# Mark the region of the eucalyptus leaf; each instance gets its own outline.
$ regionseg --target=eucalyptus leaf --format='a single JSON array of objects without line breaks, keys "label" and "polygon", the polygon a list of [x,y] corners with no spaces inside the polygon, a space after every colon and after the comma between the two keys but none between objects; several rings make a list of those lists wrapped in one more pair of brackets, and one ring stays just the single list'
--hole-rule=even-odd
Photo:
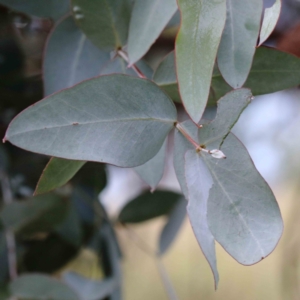
[{"label": "eucalyptus leaf", "polygon": [[264,16],[261,28],[259,40],[259,45],[261,45],[266,41],[273,31],[274,30],[279,19],[282,5],[282,1],[280,0],[275,0],[275,3],[270,7],[265,9]]},{"label": "eucalyptus leaf", "polygon": [[227,94],[222,98],[218,101],[218,105],[217,114],[214,120],[209,123],[204,125],[199,131],[199,140],[201,145],[209,145],[213,149],[219,148],[223,141],[226,137],[236,122],[243,111],[247,106],[250,102],[252,97],[251,91],[247,89],[237,89]]},{"label": "eucalyptus leaf", "polygon": [[47,194],[48,195],[37,196],[27,200],[19,201],[15,201],[9,204],[5,205],[0,213],[0,217],[6,229],[11,230],[18,234],[26,235],[27,236],[37,232],[49,231],[55,228],[59,224],[63,222],[68,212],[69,202],[55,195]]},{"label": "eucalyptus leaf", "polygon": [[117,219],[122,223],[136,223],[146,221],[169,213],[180,199],[181,195],[173,192],[167,191],[157,191],[153,193],[147,192],[141,195],[127,203],[122,209]]},{"label": "eucalyptus leaf", "polygon": [[255,51],[260,28],[263,5],[263,0],[227,0],[227,18],[218,53],[218,63],[219,69],[227,83],[234,88],[238,88],[242,87],[246,80],[250,71]]},{"label": "eucalyptus leaf", "polygon": [[127,40],[131,9],[131,4],[129,0],[95,0],[91,1],[81,0],[72,0],[72,9],[75,20],[77,24],[94,44],[101,49],[108,50],[116,50],[126,44]]},{"label": "eucalyptus leaf", "polygon": [[153,76],[153,80],[168,94],[173,101],[177,102],[181,102],[181,100],[178,88],[176,73],[175,60],[174,51],[173,51],[167,55],[162,61],[157,68]]},{"label": "eucalyptus leaf", "polygon": [[283,224],[279,208],[275,198],[271,190],[268,185],[257,171],[247,151],[242,144],[233,134],[229,134],[222,145],[221,149],[227,156],[226,160],[215,159],[209,155],[202,155],[203,158],[212,175],[214,183],[209,194],[208,207],[208,219],[209,227],[214,237],[232,257],[242,264],[247,265],[255,264],[266,257],[273,251],[279,240],[282,234],[283,228]]},{"label": "eucalyptus leaf", "polygon": [[[188,150],[192,150],[196,148],[177,130],[175,130],[174,137],[174,146],[173,163],[176,175],[181,188],[181,190],[187,201],[188,199],[188,193],[185,175],[185,162],[184,158],[185,154]],[[180,123],[180,125],[197,143],[198,139],[198,129],[196,125],[191,121],[190,120]]]},{"label": "eucalyptus leaf", "polygon": [[133,64],[143,57],[147,52],[151,46],[159,36],[177,10],[176,0],[137,0],[134,4],[131,18],[130,22],[128,42],[128,53],[130,64]]},{"label": "eucalyptus leaf", "polygon": [[191,118],[195,123],[199,122],[204,111],[209,96],[213,70],[218,49],[225,24],[226,16],[226,0],[213,1],[197,0],[179,0],[178,3],[181,14],[181,24],[179,32],[177,36],[175,47],[176,55],[176,61],[179,89],[184,107]]},{"label": "eucalyptus leaf", "polygon": [[85,163],[85,161],[81,161],[69,160],[58,158],[52,157],[47,165],[44,170],[40,178],[35,191],[35,195],[46,193],[64,185],[74,176]]},{"label": "eucalyptus leaf", "polygon": [[38,274],[28,274],[26,275],[22,275],[15,280],[10,283],[9,288],[12,295],[21,299],[47,300],[79,300],[79,298],[73,290],[72,290],[62,282],[49,276]]},{"label": "eucalyptus leaf", "polygon": [[76,291],[80,298],[80,300],[95,300],[104,299],[112,294],[117,287],[119,283],[113,278],[109,278],[102,280],[91,280],[72,272],[68,272],[63,275],[63,278],[67,285],[75,291]]},{"label": "eucalyptus leaf", "polygon": [[189,199],[187,209],[188,215],[195,235],[200,247],[210,266],[213,273],[216,289],[218,284],[219,278],[217,267],[215,245],[215,241],[208,226],[207,213],[207,206],[211,188],[213,184],[213,179],[205,163],[202,158],[200,153],[198,153],[194,150],[188,150],[185,155],[185,173]]},{"label": "eucalyptus leaf", "polygon": [[172,128],[176,119],[176,108],[170,99],[153,83],[147,80],[121,75],[112,75],[108,76],[102,76],[84,82],[48,97],[25,110],[12,121],[6,133],[4,140],[8,140],[13,144],[26,150],[48,155],[75,160],[86,160],[110,163],[122,167],[133,167],[143,164],[154,156],[160,149],[167,135]]},{"label": "eucalyptus leaf", "polygon": [[48,39],[43,65],[43,71],[45,95],[46,96],[58,91],[72,86],[82,81],[99,75],[102,68],[110,59],[109,53],[100,50],[92,44],[77,26],[71,15],[58,23],[54,28]]},{"label": "eucalyptus leaf", "polygon": [[175,239],[181,227],[183,222],[186,215],[186,209],[187,203],[184,198],[180,198],[178,202],[174,207],[170,213],[167,221],[161,232],[159,239],[158,251],[158,255],[164,255],[171,245]]},{"label": "eucalyptus leaf", "polygon": [[[128,67],[126,62],[120,57],[115,57],[115,58],[108,62],[102,69],[100,73],[100,75],[116,74],[117,73],[130,75],[138,77],[136,73],[132,68]],[[151,79],[153,74],[153,70],[149,67],[145,61],[141,60],[136,63],[136,67],[138,67],[141,72],[149,79]]]},{"label": "eucalyptus leaf", "polygon": [[152,193],[153,192],[159,183],[163,176],[165,167],[165,161],[166,153],[167,139],[166,139],[158,153],[151,159],[144,164],[140,166],[134,168],[134,169],[144,182],[148,184],[151,188]]},{"label": "eucalyptus leaf", "polygon": [[0,0],[0,4],[4,5],[8,7],[13,10],[19,11],[26,14],[44,18],[51,18],[55,20],[59,19],[70,11],[70,6],[68,0],[12,0]]}]

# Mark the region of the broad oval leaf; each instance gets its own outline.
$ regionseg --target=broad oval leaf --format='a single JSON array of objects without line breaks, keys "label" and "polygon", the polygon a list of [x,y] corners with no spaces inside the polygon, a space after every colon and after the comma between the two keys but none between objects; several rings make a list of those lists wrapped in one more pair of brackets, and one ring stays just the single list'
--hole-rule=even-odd
[{"label": "broad oval leaf", "polygon": [[167,191],[157,191],[153,193],[148,192],[141,195],[126,204],[122,209],[119,215],[118,220],[122,223],[134,223],[146,221],[153,218],[168,214],[179,200],[181,195],[173,192]]},{"label": "broad oval leaf", "polygon": [[167,55],[162,61],[157,68],[153,76],[153,80],[168,94],[173,101],[177,102],[181,102],[180,94],[179,93],[176,74],[175,59],[174,51],[173,51]]},{"label": "broad oval leaf", "polygon": [[46,299],[57,300],[79,300],[79,298],[74,291],[62,282],[49,276],[38,274],[28,274],[26,275],[22,275],[15,280],[10,283],[9,287],[11,294],[19,299],[29,299],[42,300]]},{"label": "broad oval leaf", "polygon": [[70,87],[84,80],[100,75],[101,68],[109,61],[110,57],[109,53],[100,50],[92,44],[77,26],[71,16],[69,16],[58,23],[48,38],[43,66],[43,72],[45,96],[49,95],[62,89]]},{"label": "broad oval leaf", "polygon": [[80,295],[80,300],[95,300],[104,299],[109,296],[115,291],[118,286],[118,281],[113,278],[109,278],[102,280],[91,280],[72,272],[67,273],[63,274],[63,278],[67,285],[69,286]]},{"label": "broad oval leaf", "polygon": [[131,65],[140,59],[146,54],[150,47],[155,41],[159,36],[177,10],[176,0],[140,0],[135,2],[133,8],[130,22],[128,42],[128,51],[129,61]]},{"label": "broad oval leaf", "polygon": [[199,245],[210,266],[213,273],[216,289],[218,284],[219,278],[217,266],[215,247],[215,240],[208,226],[207,213],[207,202],[209,198],[209,192],[213,184],[213,179],[207,167],[202,158],[200,153],[198,153],[194,150],[188,150],[185,155],[185,173],[188,192],[188,201],[187,212],[195,235]]},{"label": "broad oval leaf", "polygon": [[[186,152],[189,150],[193,150],[196,148],[177,130],[175,130],[174,137],[174,146],[173,163],[176,175],[181,188],[181,190],[187,201],[188,199],[188,192],[186,183],[185,172],[185,161],[184,157]],[[184,129],[197,143],[198,139],[198,127],[191,121],[189,120],[181,123],[180,124]]]},{"label": "broad oval leaf", "polygon": [[221,73],[228,84],[234,88],[238,88],[242,87],[246,80],[252,65],[253,58],[256,48],[257,41],[260,29],[260,25],[263,6],[263,0],[227,0],[227,16],[226,23],[218,53],[218,65]]},{"label": "broad oval leaf", "polygon": [[174,207],[170,213],[168,217],[167,223],[166,223],[161,232],[159,239],[158,251],[158,255],[162,255],[165,254],[168,249],[175,239],[180,229],[186,215],[186,207],[187,203],[183,197],[178,200],[178,202]]},{"label": "broad oval leaf", "polygon": [[25,0],[27,1],[21,0],[0,0],[0,4],[2,4],[8,7],[13,10],[19,11],[29,15],[33,15],[38,17],[47,18],[49,17],[56,20],[68,13],[70,11],[70,7],[69,0]]},{"label": "broad oval leaf", "polygon": [[264,16],[260,33],[259,41],[259,45],[261,45],[266,41],[273,31],[274,30],[279,19],[280,14],[281,10],[282,4],[281,0],[275,0],[275,3],[270,7],[265,9]]},{"label": "broad oval leaf", "polygon": [[242,264],[247,265],[255,264],[266,257],[273,251],[279,240],[282,234],[283,228],[283,224],[279,208],[275,198],[270,188],[255,168],[251,159],[247,151],[242,144],[233,134],[229,134],[222,145],[221,149],[227,156],[227,160],[220,160],[207,155],[202,156],[213,177],[214,183],[210,191],[208,203],[208,221],[210,230],[215,238],[233,258]]},{"label": "broad oval leaf", "polygon": [[51,230],[64,221],[68,213],[70,203],[67,200],[55,195],[48,194],[46,195],[34,197],[28,200],[20,201],[15,201],[4,206],[0,214],[1,221],[6,228],[15,232],[15,233],[28,236],[37,232],[46,232]]},{"label": "broad oval leaf", "polygon": [[181,24],[179,32],[176,39],[175,49],[176,53],[176,60],[179,89],[184,106],[187,112],[195,123],[199,122],[203,113],[209,96],[213,70],[218,49],[225,23],[226,17],[226,0],[213,0],[209,1],[203,0],[179,0],[178,3],[181,14]]},{"label": "broad oval leaf", "polygon": [[147,80],[123,75],[112,75],[108,76],[102,76],[84,82],[48,97],[25,110],[14,119],[9,126],[4,140],[8,140],[13,144],[26,150],[39,153],[68,159],[104,162],[123,167],[133,167],[143,164],[154,156],[160,149],[168,133],[176,121],[176,109],[172,101],[153,83]]},{"label": "broad oval leaf", "polygon": [[77,24],[94,44],[101,49],[110,50],[115,50],[125,45],[127,40],[131,9],[131,0],[95,0],[91,1],[81,0],[72,0],[72,9],[75,20]]},{"label": "broad oval leaf", "polygon": [[53,157],[49,161],[42,174],[36,187],[35,193],[33,194],[37,195],[41,194],[46,193],[64,185],[74,176],[85,163],[85,161],[76,161],[57,158]]},{"label": "broad oval leaf", "polygon": [[158,153],[151,159],[144,164],[140,166],[134,168],[134,169],[144,182],[148,184],[151,188],[152,193],[153,192],[159,183],[163,176],[165,167],[165,159],[166,153],[167,139],[166,139]]},{"label": "broad oval leaf", "polygon": [[209,145],[211,149],[219,148],[223,141],[226,137],[236,122],[243,111],[247,106],[250,102],[252,97],[251,91],[247,89],[237,89],[227,94],[222,98],[218,101],[218,105],[217,114],[213,121],[209,123],[204,125],[199,131],[199,141],[201,145]]}]

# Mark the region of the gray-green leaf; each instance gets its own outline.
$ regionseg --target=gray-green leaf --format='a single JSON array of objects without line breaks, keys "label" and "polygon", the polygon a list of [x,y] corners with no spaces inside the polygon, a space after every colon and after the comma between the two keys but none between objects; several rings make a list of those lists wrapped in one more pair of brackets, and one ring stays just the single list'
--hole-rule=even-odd
[{"label": "gray-green leaf", "polygon": [[5,139],[17,146],[30,151],[63,158],[77,160],[86,160],[110,163],[122,167],[133,167],[143,164],[152,158],[160,149],[167,135],[176,121],[176,109],[173,103],[153,82],[129,76],[117,75],[102,76],[84,82],[48,97],[25,110],[12,121],[6,133]]},{"label": "gray-green leaf", "polygon": [[176,59],[178,82],[182,101],[187,112],[195,123],[199,122],[204,111],[209,96],[213,70],[218,49],[225,24],[226,16],[226,0],[213,1],[199,0],[179,0],[178,3],[181,14],[181,23],[180,30],[177,36],[175,48],[176,54]]},{"label": "gray-green leaf", "polygon": [[254,54],[256,49],[256,45],[260,29],[261,15],[262,17],[263,1],[261,0],[227,0],[227,16],[226,23],[218,53],[218,65],[221,73],[228,84],[234,88],[240,88],[245,82],[250,71]]},{"label": "gray-green leaf", "polygon": [[35,195],[46,193],[64,185],[74,176],[85,163],[85,161],[79,161],[62,159],[53,157],[49,162],[43,171],[35,190]]},{"label": "gray-green leaf", "polygon": [[222,145],[221,149],[227,156],[226,160],[215,159],[207,154],[202,156],[213,177],[214,183],[210,191],[208,203],[208,219],[209,227],[214,237],[232,257],[242,264],[249,265],[256,263],[268,256],[274,249],[282,235],[283,225],[279,208],[275,198],[270,188],[255,168],[251,159],[247,151],[241,143],[233,134],[229,134]]},{"label": "gray-green leaf", "polygon": [[43,67],[43,71],[45,95],[49,95],[62,89],[70,87],[82,81],[99,75],[101,69],[110,58],[109,53],[100,50],[92,44],[76,25],[72,17],[71,16],[64,19],[59,23],[57,24],[48,40]]},{"label": "gray-green leaf", "polygon": [[158,153],[151,159],[144,164],[140,166],[134,168],[134,169],[145,183],[146,183],[151,187],[151,191],[153,192],[159,183],[163,176],[165,167],[165,159],[166,153],[167,139],[166,139]]},{"label": "gray-green leaf", "polygon": [[128,53],[130,64],[133,64],[144,56],[151,46],[159,36],[172,17],[176,13],[177,7],[176,0],[136,0],[134,5],[130,22],[129,34],[128,43]]},{"label": "gray-green leaf", "polygon": [[279,18],[281,10],[282,4],[281,0],[275,0],[275,3],[270,7],[265,9],[263,21],[261,28],[259,40],[259,45],[262,45],[268,38],[271,34],[275,28]]},{"label": "gray-green leaf", "polygon": [[72,9],[75,20],[77,24],[94,44],[101,49],[108,50],[116,50],[126,44],[127,40],[131,9],[131,0],[95,0],[91,1],[81,0],[72,0]]},{"label": "gray-green leaf", "polygon": [[213,184],[213,179],[199,152],[198,154],[195,150],[188,150],[185,155],[185,173],[189,199],[187,209],[188,214],[194,233],[201,249],[209,264],[213,273],[215,282],[215,288],[218,284],[219,278],[217,267],[215,247],[215,241],[208,226],[207,215],[207,203],[209,196],[209,192]]},{"label": "gray-green leaf", "polygon": [[23,275],[17,278],[17,279],[10,283],[9,288],[12,295],[21,299],[47,300],[79,300],[79,298],[73,290],[72,290],[62,282],[49,276],[38,274],[30,274],[26,275]]},{"label": "gray-green leaf", "polygon": [[217,114],[213,121],[209,123],[204,125],[199,131],[199,140],[201,145],[209,146],[210,149],[214,149],[219,148],[223,141],[226,137],[236,122],[243,111],[247,106],[250,103],[252,95],[250,90],[246,89],[237,89],[227,94],[222,98],[218,101],[218,105]]}]

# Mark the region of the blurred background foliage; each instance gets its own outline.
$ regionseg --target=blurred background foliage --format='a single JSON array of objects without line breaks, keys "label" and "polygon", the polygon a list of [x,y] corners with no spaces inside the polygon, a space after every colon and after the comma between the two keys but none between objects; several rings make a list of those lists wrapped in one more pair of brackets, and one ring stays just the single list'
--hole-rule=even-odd
[{"label": "blurred background foliage", "polygon": [[[117,290],[106,299],[118,299],[120,273],[119,260],[122,256],[123,285],[124,299],[168,299],[164,288],[169,286],[163,279],[160,259],[155,256],[160,233],[166,224],[166,215],[170,216],[180,202],[179,187],[172,168],[172,159],[168,158],[163,179],[158,188],[171,191],[150,194],[147,187],[132,170],[92,163],[87,163],[68,184],[49,194],[32,197],[37,182],[49,158],[23,151],[6,143],[0,146],[0,170],[2,191],[0,219],[0,299],[8,299],[8,282],[14,275],[9,273],[9,256],[8,234],[13,233],[16,239],[17,270],[19,274],[32,273],[44,273],[63,280],[78,294],[85,292],[77,289],[81,284],[91,291],[92,287],[85,283],[85,279],[92,279],[95,284],[109,283],[111,278],[117,281]],[[258,169],[270,184],[280,205],[285,223],[285,232],[278,246],[272,255],[258,265],[247,267],[237,264],[221,247],[217,248],[219,270],[221,281],[217,293],[213,289],[213,280],[208,266],[193,235],[189,222],[185,220],[172,247],[163,259],[167,270],[180,299],[275,299],[300,299],[300,238],[298,232],[300,208],[300,161],[299,157],[300,93],[299,88],[256,98],[243,114],[233,130],[247,147]],[[0,134],[3,138],[7,126],[15,115],[30,105],[43,98],[42,62],[46,39],[53,27],[53,21],[16,12],[0,5]],[[295,0],[283,0],[283,10],[276,29],[266,44],[300,57],[300,2]],[[175,37],[178,29],[179,17],[178,12],[144,58],[154,71],[164,56],[173,50]],[[148,206],[146,214],[138,213],[140,203],[152,198],[156,200],[169,199],[164,206]],[[28,285],[38,282],[35,277],[21,278]],[[45,278],[39,277],[40,284],[58,285],[56,281],[47,282]],[[118,214],[122,205],[127,205],[118,218]],[[20,290],[20,286],[10,286],[10,290]],[[265,6],[270,6],[274,1],[265,1]],[[180,114],[185,118],[182,108]],[[168,145],[169,152],[173,145]],[[173,242],[173,235],[168,243]],[[180,104],[176,104],[180,112]]]}]

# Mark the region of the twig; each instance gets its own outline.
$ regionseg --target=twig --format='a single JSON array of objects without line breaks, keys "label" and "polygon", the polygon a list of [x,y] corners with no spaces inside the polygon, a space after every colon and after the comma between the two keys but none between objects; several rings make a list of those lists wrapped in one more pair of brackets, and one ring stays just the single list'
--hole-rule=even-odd
[{"label": "twig", "polygon": [[[12,280],[16,279],[18,275],[17,272],[17,264],[16,249],[16,245],[14,233],[10,230],[8,230],[10,229],[6,230],[6,240],[8,255],[8,262],[10,279]],[[3,200],[6,205],[11,204],[13,201],[13,197],[8,177],[3,171],[1,174],[0,172],[1,187]]]},{"label": "twig", "polygon": [[[136,72],[139,77],[145,79],[147,78],[135,64],[133,64],[129,66],[131,68]],[[127,54],[122,50],[119,50],[118,49],[117,54],[121,57],[128,63],[129,63],[129,59]]]}]

